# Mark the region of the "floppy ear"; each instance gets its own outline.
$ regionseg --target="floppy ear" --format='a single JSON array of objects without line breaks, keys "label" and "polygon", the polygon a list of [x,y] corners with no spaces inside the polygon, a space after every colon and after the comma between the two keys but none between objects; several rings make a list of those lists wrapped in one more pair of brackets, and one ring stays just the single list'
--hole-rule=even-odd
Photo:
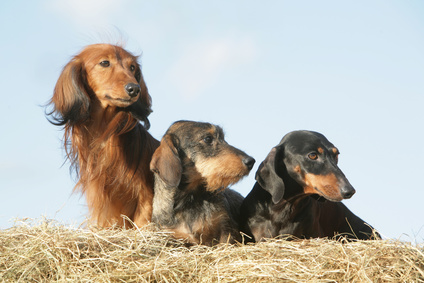
[{"label": "floppy ear", "polygon": [[154,153],[150,165],[150,169],[155,173],[169,186],[173,187],[177,187],[181,181],[182,173],[182,168],[181,161],[178,155],[177,149],[175,147],[171,137],[168,133],[163,138],[159,146]]},{"label": "floppy ear", "polygon": [[152,111],[151,106],[151,96],[150,96],[146,85],[144,80],[139,66],[138,65],[135,73],[135,77],[140,86],[140,92],[139,99],[133,104],[126,108],[131,114],[134,118],[139,120],[143,122],[146,129],[150,129],[150,123],[148,117]]},{"label": "floppy ear", "polygon": [[283,198],[285,190],[285,186],[283,181],[281,177],[276,173],[276,163],[280,157],[282,153],[283,148],[278,146],[273,148],[266,158],[261,164],[256,174],[256,179],[260,186],[265,190],[271,194],[273,203],[277,203]]},{"label": "floppy ear", "polygon": [[53,97],[50,103],[53,107],[53,110],[46,115],[52,115],[52,119],[50,122],[57,125],[64,125],[68,123],[73,124],[84,121],[89,118],[90,98],[87,89],[89,88],[86,79],[86,75],[84,67],[82,63],[78,58],[73,58],[64,68],[56,84]]}]

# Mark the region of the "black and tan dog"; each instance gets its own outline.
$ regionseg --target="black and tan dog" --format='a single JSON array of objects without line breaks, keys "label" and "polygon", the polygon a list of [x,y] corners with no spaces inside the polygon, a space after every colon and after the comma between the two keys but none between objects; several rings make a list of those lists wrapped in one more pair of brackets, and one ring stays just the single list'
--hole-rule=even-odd
[{"label": "black and tan dog", "polygon": [[243,202],[241,209],[241,223],[242,231],[257,240],[284,235],[299,238],[332,237],[342,235],[349,239],[367,239],[380,237],[372,228],[361,219],[355,215],[340,201],[351,197],[356,192],[337,165],[339,150],[320,133],[307,131],[295,131],[286,135],[276,147],[274,147],[260,166],[256,174],[257,181],[252,190]]},{"label": "black and tan dog", "polygon": [[207,123],[187,121],[179,121],[172,124],[162,139],[159,148],[155,151],[150,166],[155,175],[155,179],[152,221],[162,228],[174,232],[176,238],[186,239],[189,243],[211,245],[217,243],[241,241],[239,225],[239,211],[243,198],[240,194],[228,188],[228,186],[237,182],[249,173],[255,163],[254,159],[225,141],[223,131],[220,127]]}]

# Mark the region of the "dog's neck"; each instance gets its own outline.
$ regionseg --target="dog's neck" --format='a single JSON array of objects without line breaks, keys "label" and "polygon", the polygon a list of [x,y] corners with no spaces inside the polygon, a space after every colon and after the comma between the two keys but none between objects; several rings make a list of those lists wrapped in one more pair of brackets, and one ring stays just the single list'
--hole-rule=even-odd
[{"label": "dog's neck", "polygon": [[206,195],[213,195],[213,193],[207,192],[203,184],[198,184],[197,186],[193,183],[182,182],[177,186],[172,186],[168,184],[156,173],[154,173],[154,191],[153,204],[152,221],[161,226],[172,227],[178,223],[176,216],[180,211],[187,209],[187,203],[191,209],[195,209],[195,205],[192,203],[203,203],[203,201],[199,201],[199,195],[202,199]]},{"label": "dog's neck", "polygon": [[[148,163],[140,166],[140,162],[149,162],[154,151],[157,146],[154,139],[149,134],[130,113],[124,111],[120,111],[115,107],[101,108],[95,107],[88,121],[80,125],[75,125],[72,131],[72,152],[78,159],[79,167],[80,181],[85,182],[90,181],[83,177],[90,176],[89,179],[96,178],[122,180],[128,179],[115,176],[108,176],[110,170],[116,174],[115,168],[126,168],[124,172],[119,173],[127,176],[132,179],[137,170],[149,167]],[[153,182],[153,175],[147,168],[140,178],[146,178],[151,179],[148,183]],[[126,180],[129,182],[126,186],[130,186],[131,180]],[[105,186],[110,182],[106,181]],[[107,160],[105,163],[101,160]]]},{"label": "dog's neck", "polygon": [[204,179],[196,169],[193,162],[186,161],[189,159],[183,159],[183,171],[180,182],[177,186],[169,185],[156,173],[154,173],[155,178],[154,187],[153,210],[152,221],[160,225],[171,227],[177,222],[176,215],[179,211],[187,209],[187,203],[193,210],[197,206],[194,204],[203,204],[205,197],[210,201],[216,201],[217,197],[215,192],[208,191]]},{"label": "dog's neck", "polygon": [[308,195],[304,194],[304,190],[302,186],[294,179],[290,176],[285,166],[282,169],[280,178],[281,177],[284,183],[285,187],[285,189],[283,199],[288,202],[293,202],[294,200],[298,200],[308,196]]},{"label": "dog's neck", "polygon": [[90,119],[86,127],[94,138],[100,137],[108,132],[116,132],[117,129],[125,127],[125,123],[129,125],[127,131],[128,131],[135,127],[138,122],[135,118],[132,117],[130,113],[124,111],[114,106],[109,106],[105,108],[98,105],[94,105],[90,115]]},{"label": "dog's neck", "polygon": [[[285,185],[285,190],[283,198],[280,202],[274,205],[274,209],[280,211],[280,216],[285,215],[285,220],[281,223],[287,223],[290,227],[290,229],[295,229],[296,233],[295,232],[296,236],[300,236],[304,233],[316,233],[312,231],[297,230],[304,226],[300,225],[298,227],[299,219],[303,219],[300,221],[313,223],[313,219],[320,216],[316,214],[315,206],[316,200],[309,194],[305,194],[304,191],[303,186],[299,184],[296,180],[291,177],[285,167],[281,175]],[[286,213],[281,213],[281,211],[286,211]]]},{"label": "dog's neck", "polygon": [[94,104],[91,110],[89,120],[79,124],[74,125],[72,128],[72,149],[73,153],[78,155],[80,166],[84,166],[84,163],[88,163],[89,156],[94,156],[105,149],[109,146],[113,146],[118,149],[122,149],[121,140],[119,136],[130,131],[137,125],[137,121],[127,113],[123,112],[118,112],[116,107],[103,108],[98,105]]},{"label": "dog's neck", "polygon": [[206,188],[206,183],[205,179],[201,176],[200,172],[196,168],[195,163],[182,152],[180,157],[182,161],[182,174],[180,184],[178,185],[178,189],[187,193],[191,192],[200,191]]}]

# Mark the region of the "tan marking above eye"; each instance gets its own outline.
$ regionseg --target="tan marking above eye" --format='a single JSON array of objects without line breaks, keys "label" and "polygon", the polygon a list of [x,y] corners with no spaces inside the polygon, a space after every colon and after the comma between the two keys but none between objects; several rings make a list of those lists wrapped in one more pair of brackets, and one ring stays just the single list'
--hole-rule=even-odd
[{"label": "tan marking above eye", "polygon": [[302,172],[301,171],[301,167],[298,165],[294,167],[294,171],[298,173]]},{"label": "tan marking above eye", "polygon": [[318,152],[322,154],[324,152],[323,148],[319,147],[318,150]]}]

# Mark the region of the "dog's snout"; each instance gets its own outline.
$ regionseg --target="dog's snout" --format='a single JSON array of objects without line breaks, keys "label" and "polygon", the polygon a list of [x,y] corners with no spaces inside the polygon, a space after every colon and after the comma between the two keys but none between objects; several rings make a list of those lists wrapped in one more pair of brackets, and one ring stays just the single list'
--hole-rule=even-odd
[{"label": "dog's snout", "polygon": [[344,199],[348,199],[352,197],[354,195],[356,191],[353,187],[349,186],[343,186],[340,190],[341,194]]},{"label": "dog's snout", "polygon": [[253,167],[255,163],[255,159],[251,157],[247,157],[243,159],[243,162],[250,171]]},{"label": "dog's snout", "polygon": [[139,94],[140,90],[140,86],[138,84],[132,83],[130,83],[125,86],[125,89],[127,93],[130,97],[135,97]]}]

